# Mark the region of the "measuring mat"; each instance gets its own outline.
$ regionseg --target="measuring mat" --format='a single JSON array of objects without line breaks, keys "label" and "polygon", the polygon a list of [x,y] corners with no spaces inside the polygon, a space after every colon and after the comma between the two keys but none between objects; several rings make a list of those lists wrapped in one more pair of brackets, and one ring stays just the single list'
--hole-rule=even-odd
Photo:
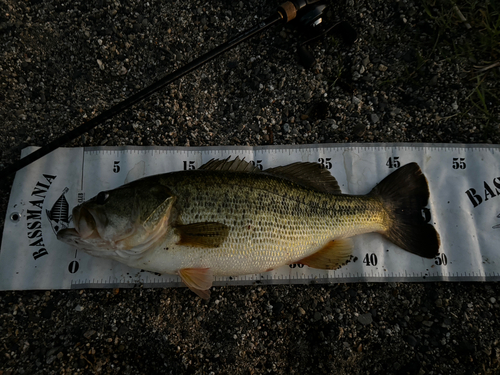
[{"label": "measuring mat", "polygon": [[[131,181],[150,175],[197,168],[212,159],[243,158],[262,169],[298,162],[317,162],[337,179],[343,193],[358,195],[366,194],[385,177],[399,167],[411,162],[417,162],[428,180],[430,192],[429,211],[422,214],[436,228],[441,238],[440,254],[434,259],[425,259],[402,250],[376,233],[355,236],[352,262],[335,271],[319,270],[295,264],[264,273],[234,277],[215,277],[214,285],[230,285],[357,282],[362,281],[500,281],[500,147],[492,145],[412,144],[323,144],[315,145],[237,147],[110,147],[60,148],[18,172],[14,182],[6,215],[0,258],[0,290],[135,287],[173,287],[182,285],[179,276],[153,273],[128,267],[115,261],[94,257],[56,240],[56,234],[60,229],[73,226],[71,219],[72,208],[102,191],[112,189]],[[28,148],[22,151],[24,156],[37,148]]]}]

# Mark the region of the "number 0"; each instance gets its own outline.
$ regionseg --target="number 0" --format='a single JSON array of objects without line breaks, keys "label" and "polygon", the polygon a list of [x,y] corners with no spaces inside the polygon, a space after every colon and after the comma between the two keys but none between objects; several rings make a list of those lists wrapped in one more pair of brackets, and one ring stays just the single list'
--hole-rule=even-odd
[{"label": "number 0", "polygon": [[78,271],[79,267],[79,262],[75,261],[73,261],[69,263],[68,270],[71,273],[76,273]]}]

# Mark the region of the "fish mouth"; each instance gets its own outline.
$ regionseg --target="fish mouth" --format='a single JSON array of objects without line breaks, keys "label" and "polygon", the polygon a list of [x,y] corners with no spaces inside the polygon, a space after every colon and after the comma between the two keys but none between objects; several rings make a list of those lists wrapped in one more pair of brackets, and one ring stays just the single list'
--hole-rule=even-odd
[{"label": "fish mouth", "polygon": [[102,239],[97,230],[97,224],[93,214],[89,209],[81,206],[78,206],[73,209],[73,220],[75,228],[64,228],[57,232],[57,239],[68,244],[77,245],[82,244],[82,240],[102,240]]},{"label": "fish mouth", "polygon": [[97,229],[97,225],[94,216],[90,210],[82,206],[78,206],[73,209],[73,219],[75,227],[75,230],[81,239],[85,239],[97,236],[99,236]]},{"label": "fish mouth", "polygon": [[116,248],[127,249],[131,247],[134,243],[134,235],[136,231],[136,226],[132,226],[126,230],[118,233],[106,233],[106,227],[108,224],[108,219],[105,213],[93,207],[89,207],[85,205],[76,206],[72,211],[74,228],[67,228],[58,232],[57,237],[64,242],[71,242],[80,244],[85,243],[103,246],[108,249]]},{"label": "fish mouth", "polygon": [[81,238],[78,232],[73,228],[64,228],[57,233],[57,239],[63,242],[68,243],[74,243],[79,239]]}]

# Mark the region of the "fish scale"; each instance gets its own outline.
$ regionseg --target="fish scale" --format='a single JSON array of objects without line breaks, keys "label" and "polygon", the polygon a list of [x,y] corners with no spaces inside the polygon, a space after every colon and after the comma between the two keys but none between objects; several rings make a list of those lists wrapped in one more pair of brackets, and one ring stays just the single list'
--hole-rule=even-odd
[{"label": "fish scale", "polygon": [[[168,250],[177,261],[169,261],[170,267],[179,268],[208,267],[217,275],[234,275],[242,273],[259,273],[286,263],[293,263],[319,250],[330,240],[368,232],[383,230],[384,213],[381,203],[374,198],[343,195],[336,195],[318,192],[270,175],[263,174],[256,179],[250,174],[227,172],[198,171],[190,173],[173,174],[160,180],[161,184],[169,187],[177,198],[176,207],[180,220],[184,225],[199,222],[218,222],[230,226],[229,236],[222,245],[214,249],[197,249],[187,246],[170,245]],[[171,242],[173,238],[168,238],[165,242]]]}]

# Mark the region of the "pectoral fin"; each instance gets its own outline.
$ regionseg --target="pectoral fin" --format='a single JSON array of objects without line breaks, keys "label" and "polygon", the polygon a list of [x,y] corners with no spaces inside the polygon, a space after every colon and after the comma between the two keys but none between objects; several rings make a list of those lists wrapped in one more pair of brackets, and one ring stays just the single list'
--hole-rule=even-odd
[{"label": "pectoral fin", "polygon": [[207,248],[220,246],[226,239],[229,232],[229,228],[227,225],[215,222],[203,222],[201,223],[196,223],[176,226],[176,230],[180,236],[179,245]]},{"label": "pectoral fin", "polygon": [[325,246],[315,253],[297,262],[297,263],[306,265],[312,268],[332,270],[340,267],[346,263],[351,258],[353,246],[353,242],[349,237],[328,242]]},{"label": "pectoral fin", "polygon": [[186,286],[200,297],[207,300],[210,296],[210,290],[209,290],[212,285],[213,280],[213,276],[212,271],[208,268],[186,268],[178,271],[179,276]]}]

